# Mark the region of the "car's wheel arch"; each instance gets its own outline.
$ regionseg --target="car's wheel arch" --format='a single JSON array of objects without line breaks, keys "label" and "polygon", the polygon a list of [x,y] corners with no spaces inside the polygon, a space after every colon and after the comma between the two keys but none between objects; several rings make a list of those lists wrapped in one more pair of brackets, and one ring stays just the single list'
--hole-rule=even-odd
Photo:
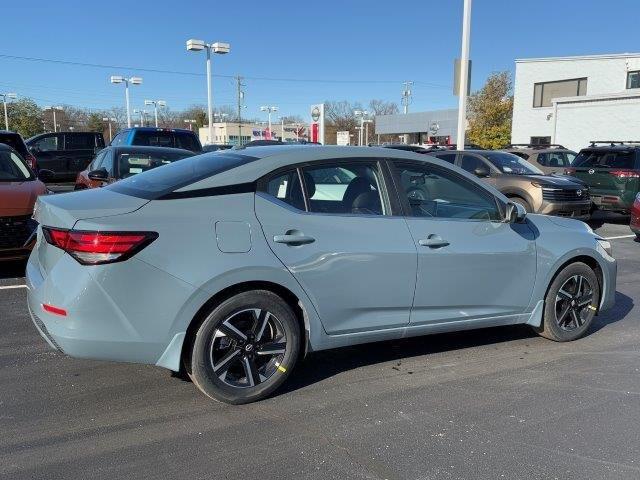
[{"label": "car's wheel arch", "polygon": [[603,269],[598,260],[593,256],[582,253],[570,256],[569,257],[560,259],[551,271],[546,283],[543,298],[545,298],[553,282],[560,272],[569,265],[578,262],[583,263],[590,267],[595,273],[600,288],[600,292],[604,292],[604,278]]},{"label": "car's wheel arch", "polygon": [[535,204],[533,197],[529,193],[522,189],[516,188],[509,188],[501,191],[507,198],[517,197],[522,199],[526,201],[533,209]]},{"label": "car's wheel arch", "polygon": [[186,369],[188,373],[193,341],[201,325],[215,306],[240,293],[253,290],[264,290],[272,292],[284,300],[294,312],[302,333],[300,349],[300,358],[304,358],[310,348],[310,342],[311,322],[308,308],[295,292],[281,284],[270,281],[260,280],[250,280],[232,284],[222,289],[213,295],[200,307],[187,327],[180,354],[181,362],[181,369]]}]

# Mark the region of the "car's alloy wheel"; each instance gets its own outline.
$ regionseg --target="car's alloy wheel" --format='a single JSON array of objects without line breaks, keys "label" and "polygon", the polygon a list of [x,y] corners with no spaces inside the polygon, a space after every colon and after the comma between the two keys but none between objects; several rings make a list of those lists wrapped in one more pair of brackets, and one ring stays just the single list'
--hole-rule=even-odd
[{"label": "car's alloy wheel", "polygon": [[253,387],[269,379],[278,371],[287,348],[287,342],[286,333],[281,323],[275,315],[267,310],[256,309],[242,310],[232,314],[221,323],[215,331],[210,343],[210,360],[212,369],[221,381],[230,386],[240,388]]},{"label": "car's alloy wheel", "polygon": [[190,357],[191,379],[209,397],[229,403],[238,404],[259,400],[269,395],[283,383],[296,364],[300,348],[301,336],[298,320],[290,305],[272,291],[254,290],[240,293],[220,303],[209,312],[196,333]]},{"label": "car's alloy wheel", "polygon": [[584,335],[589,328],[596,314],[601,297],[598,279],[593,269],[589,266],[581,262],[575,262],[563,268],[555,277],[551,283],[545,296],[543,316],[541,326],[534,329],[541,335],[552,340],[561,342],[575,340]]},{"label": "car's alloy wheel", "polygon": [[588,279],[581,275],[574,275],[565,281],[558,291],[555,302],[555,318],[558,325],[561,329],[568,331],[578,328],[583,325],[596,307],[592,305],[593,297],[593,290]]}]

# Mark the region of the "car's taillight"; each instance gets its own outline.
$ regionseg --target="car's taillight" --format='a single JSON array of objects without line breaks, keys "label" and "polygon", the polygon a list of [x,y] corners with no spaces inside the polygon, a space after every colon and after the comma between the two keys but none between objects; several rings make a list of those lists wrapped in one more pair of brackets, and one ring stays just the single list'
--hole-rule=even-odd
[{"label": "car's taillight", "polygon": [[565,174],[568,175],[574,175],[576,171],[576,169],[574,168],[565,168]]},{"label": "car's taillight", "polygon": [[634,170],[613,170],[608,173],[618,178],[640,178],[640,171]]},{"label": "car's taillight", "polygon": [[48,243],[61,249],[68,253],[82,265],[94,265],[118,262],[125,260],[141,250],[155,240],[159,235],[155,232],[113,232],[79,231],[42,227],[43,235]]},{"label": "car's taillight", "polygon": [[31,154],[27,154],[25,157],[25,159],[30,168],[34,171],[37,171],[37,162],[36,157]]}]

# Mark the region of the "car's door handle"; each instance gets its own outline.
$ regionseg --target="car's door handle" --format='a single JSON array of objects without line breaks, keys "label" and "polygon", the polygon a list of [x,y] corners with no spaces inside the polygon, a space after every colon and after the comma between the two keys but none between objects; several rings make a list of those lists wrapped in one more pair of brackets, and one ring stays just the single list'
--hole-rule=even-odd
[{"label": "car's door handle", "polygon": [[449,245],[450,243],[437,235],[430,235],[425,239],[421,239],[418,241],[419,245],[424,246],[431,248],[439,248],[444,247]]},{"label": "car's door handle", "polygon": [[300,234],[286,234],[282,235],[277,235],[273,237],[274,242],[281,243],[294,246],[301,245],[309,244],[315,242],[315,238],[307,236]]}]

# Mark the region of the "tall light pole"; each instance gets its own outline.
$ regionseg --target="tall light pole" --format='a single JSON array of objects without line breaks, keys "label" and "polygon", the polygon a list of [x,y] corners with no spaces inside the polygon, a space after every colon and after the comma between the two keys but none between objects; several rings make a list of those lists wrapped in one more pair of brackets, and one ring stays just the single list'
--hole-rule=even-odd
[{"label": "tall light pole", "polygon": [[468,85],[469,52],[470,46],[470,25],[472,0],[464,0],[462,33],[461,52],[459,75],[459,88],[458,92],[459,96],[457,131],[457,146],[458,150],[464,150],[466,121],[466,109]]},{"label": "tall light pole", "polygon": [[281,122],[281,141],[284,142],[285,142],[285,125],[284,127],[285,118],[284,116],[280,116],[279,118]]},{"label": "tall light pole", "polygon": [[185,123],[189,124],[189,130],[192,131],[192,125],[198,122],[194,119],[185,119],[184,122]]},{"label": "tall light pole", "polygon": [[365,140],[364,144],[367,145],[368,145],[368,126],[370,123],[374,123],[372,119],[366,119],[368,120],[364,120],[365,126]]},{"label": "tall light pole", "polygon": [[131,126],[130,103],[129,90],[129,84],[136,85],[141,85],[143,80],[141,77],[129,77],[129,78],[122,76],[111,76],[110,80],[112,84],[116,84],[125,83],[125,95],[127,118],[127,127],[130,128]]},{"label": "tall light pole", "polygon": [[53,119],[54,133],[58,132],[57,131],[56,111],[57,110],[62,110],[62,108],[57,106],[48,106],[43,109],[44,110],[51,110],[53,114]]},{"label": "tall light pole", "polygon": [[111,143],[112,137],[112,122],[116,122],[117,120],[116,118],[112,117],[104,117],[101,119],[105,122],[108,122],[109,135],[109,139]]},{"label": "tall light pole", "polygon": [[274,112],[278,111],[278,107],[276,106],[261,106],[260,109],[262,111],[266,111],[268,114],[268,127],[270,135],[271,135],[272,124],[271,121],[271,114]]},{"label": "tall light pole", "polygon": [[140,126],[143,127],[145,126],[145,121],[147,113],[150,113],[146,110],[142,109],[134,109],[133,112],[135,114],[139,114],[140,116]]},{"label": "tall light pole", "polygon": [[364,127],[365,117],[367,117],[368,113],[367,111],[361,110],[356,110],[353,112],[355,116],[360,118],[359,139],[359,145],[361,146],[363,145]]},{"label": "tall light pole", "polygon": [[211,52],[218,54],[224,54],[229,53],[230,49],[229,43],[217,42],[209,44],[204,42],[203,40],[189,39],[186,43],[187,51],[197,51],[206,50],[206,62],[207,84],[208,114],[209,128],[209,142],[212,143],[213,133],[213,105],[212,90],[211,67]]},{"label": "tall light pole", "polygon": [[5,130],[9,130],[8,122],[7,103],[7,98],[12,99],[18,98],[17,97],[16,93],[0,93],[0,97],[1,95],[3,99],[4,110]]},{"label": "tall light pole", "polygon": [[155,126],[157,129],[158,125],[158,107],[166,107],[166,101],[162,100],[145,100],[144,103],[146,106],[152,105],[154,106]]}]

